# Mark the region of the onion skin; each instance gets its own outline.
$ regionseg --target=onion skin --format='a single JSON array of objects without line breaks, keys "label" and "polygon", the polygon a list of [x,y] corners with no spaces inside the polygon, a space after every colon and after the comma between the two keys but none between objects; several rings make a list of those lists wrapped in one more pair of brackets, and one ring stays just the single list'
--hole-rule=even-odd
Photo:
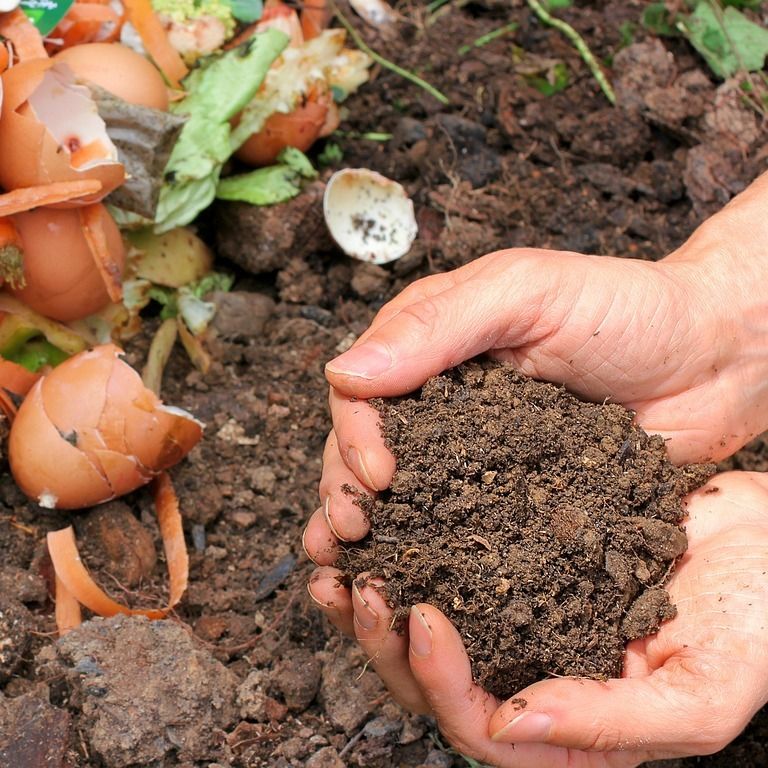
[{"label": "onion skin", "polygon": [[[109,292],[96,265],[92,251],[84,232],[79,209],[62,210],[47,208],[40,208],[18,214],[11,217],[21,240],[23,253],[25,288],[10,290],[13,294],[38,313],[62,322],[69,322],[95,313],[110,302]],[[99,213],[109,253],[121,275],[125,262],[125,250],[119,229],[105,207],[99,204]]]},{"label": "onion skin", "polygon": [[20,407],[12,426],[9,439],[8,454],[13,477],[23,492],[42,506],[59,509],[75,509],[105,502],[143,486],[164,470],[181,460],[202,437],[202,425],[185,412],[165,407],[159,399],[143,385],[139,376],[121,357],[122,351],[114,345],[104,345],[74,356],[37,381]]}]

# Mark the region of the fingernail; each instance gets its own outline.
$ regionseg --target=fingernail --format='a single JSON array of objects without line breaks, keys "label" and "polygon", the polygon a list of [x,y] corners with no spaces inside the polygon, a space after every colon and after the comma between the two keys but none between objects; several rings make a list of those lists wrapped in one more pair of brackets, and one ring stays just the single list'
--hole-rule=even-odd
[{"label": "fingernail", "polygon": [[374,485],[367,467],[364,461],[361,451],[354,447],[350,447],[347,452],[347,463],[364,483],[369,488],[373,490],[380,490]]},{"label": "fingernail", "polygon": [[301,541],[303,549],[308,558],[314,562],[316,562],[312,556],[309,552],[306,546],[305,539],[307,531],[307,528],[305,527],[302,533]]},{"label": "fingernail", "polygon": [[352,586],[353,595],[354,615],[356,620],[364,630],[370,631],[374,629],[378,623],[379,619],[378,615],[364,598],[354,582]]},{"label": "fingernail", "polygon": [[313,602],[319,607],[324,610],[336,610],[335,606],[331,603],[327,603],[320,600],[313,594],[311,587],[311,580],[307,585],[307,590],[310,597]]},{"label": "fingernail", "polygon": [[332,500],[330,495],[326,497],[324,508],[324,514],[328,527],[336,538],[340,541],[346,542],[348,540],[340,535],[334,526],[331,517]]},{"label": "fingernail", "polygon": [[431,654],[432,646],[432,632],[423,615],[416,606],[411,606],[410,615],[415,619],[409,622],[409,639],[411,652],[416,656],[424,658]]},{"label": "fingernail", "polygon": [[387,347],[375,342],[367,342],[350,349],[326,364],[326,370],[332,373],[368,379],[373,379],[388,370],[392,365],[392,358]]},{"label": "fingernail", "polygon": [[549,737],[553,723],[551,717],[545,713],[535,712],[523,712],[516,717],[491,737],[493,741],[501,741],[509,743],[520,742],[545,742]]}]

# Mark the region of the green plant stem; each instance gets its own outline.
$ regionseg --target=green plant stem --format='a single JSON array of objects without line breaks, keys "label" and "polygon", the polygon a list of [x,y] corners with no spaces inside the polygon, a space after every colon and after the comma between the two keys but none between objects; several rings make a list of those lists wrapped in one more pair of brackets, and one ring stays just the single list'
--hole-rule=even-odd
[{"label": "green plant stem", "polygon": [[586,43],[579,33],[572,27],[562,20],[552,16],[541,4],[538,0],[526,0],[529,6],[544,23],[558,30],[571,41],[588,67],[607,99],[612,105],[616,104],[615,92],[602,69]]},{"label": "green plant stem", "polygon": [[469,44],[463,45],[458,49],[459,55],[464,55],[469,52],[474,48],[479,48],[506,34],[515,30],[518,28],[518,24],[513,22],[491,31],[477,38]]},{"label": "green plant stem", "polygon": [[441,92],[433,86],[415,74],[401,67],[385,58],[372,49],[365,43],[349,21],[335,4],[332,5],[336,17],[349,34],[356,46],[383,67],[392,71],[420,87],[444,105],[450,104],[449,99]]}]

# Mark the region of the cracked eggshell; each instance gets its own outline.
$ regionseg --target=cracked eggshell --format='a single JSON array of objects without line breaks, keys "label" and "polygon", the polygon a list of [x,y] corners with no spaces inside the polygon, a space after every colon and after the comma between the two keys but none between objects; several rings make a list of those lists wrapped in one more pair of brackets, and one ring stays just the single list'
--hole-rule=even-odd
[{"label": "cracked eggshell", "polygon": [[323,203],[325,221],[331,235],[342,250],[353,258],[376,264],[383,264],[396,260],[408,252],[418,232],[413,204],[400,184],[368,169],[345,169],[334,173],[327,183]]},{"label": "cracked eggshell", "polygon": [[64,181],[94,179],[101,182],[103,188],[94,195],[61,204],[55,207],[73,207],[96,202],[123,183],[125,177],[124,166],[119,162],[117,150],[107,135],[106,128],[86,87],[75,84],[74,76],[68,66],[42,58],[23,61],[2,74],[3,102],[0,117],[0,146],[14,149],[5,153],[0,168],[0,185],[7,190]]},{"label": "cracked eggshell", "polygon": [[[97,268],[91,248],[85,234],[79,211],[75,209],[61,210],[43,207],[12,216],[12,220],[20,236],[24,253],[24,275],[26,283],[23,288],[10,288],[14,295],[40,314],[65,323],[96,313],[111,302],[102,274]],[[99,204],[99,213],[108,251],[121,275],[125,265],[125,251],[120,231],[105,206]]]},{"label": "cracked eggshell", "polygon": [[148,482],[160,472],[183,458],[202,437],[202,425],[187,412],[165,405],[149,390],[145,388],[138,373],[121,359],[122,351],[113,345],[104,345],[70,358],[38,381],[20,407],[11,430],[8,452],[12,474],[22,491],[46,508],[70,509],[95,505],[132,491]]}]

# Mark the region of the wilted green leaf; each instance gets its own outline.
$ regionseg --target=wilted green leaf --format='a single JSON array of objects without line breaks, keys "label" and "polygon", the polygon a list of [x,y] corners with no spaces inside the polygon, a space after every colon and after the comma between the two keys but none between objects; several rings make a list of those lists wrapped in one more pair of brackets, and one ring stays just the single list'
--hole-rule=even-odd
[{"label": "wilted green leaf", "polygon": [[164,182],[155,219],[157,231],[162,232],[188,223],[214,200],[222,165],[232,153],[230,121],[255,95],[272,63],[287,45],[288,36],[277,30],[269,29],[256,35],[241,47],[208,58],[185,79],[184,85],[189,94],[173,108],[176,113],[187,115],[188,119],[173,150],[164,174]]},{"label": "wilted green leaf", "polygon": [[683,22],[686,36],[699,53],[703,56],[714,73],[724,79],[740,71],[757,71],[763,68],[765,58],[768,53],[768,31],[750,20],[734,7],[727,7],[720,16],[708,2],[700,2],[694,12]]},{"label": "wilted green leaf", "polygon": [[216,197],[225,200],[246,202],[255,205],[270,205],[286,201],[298,195],[300,191],[300,175],[293,169],[285,165],[277,165],[259,169],[246,174],[229,177],[220,181],[216,191]]},{"label": "wilted green leaf", "polygon": [[220,199],[245,202],[255,205],[270,205],[283,202],[296,196],[301,190],[301,178],[316,178],[317,173],[305,155],[295,148],[288,147],[279,154],[280,164],[259,169],[250,173],[233,176],[220,181],[215,195]]}]

